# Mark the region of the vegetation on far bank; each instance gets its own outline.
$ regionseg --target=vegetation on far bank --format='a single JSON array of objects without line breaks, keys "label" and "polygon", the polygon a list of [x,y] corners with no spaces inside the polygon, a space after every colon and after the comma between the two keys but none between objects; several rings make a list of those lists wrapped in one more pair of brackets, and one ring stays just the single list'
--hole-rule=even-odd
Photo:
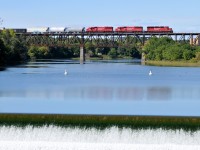
[{"label": "vegetation on far bank", "polygon": [[73,127],[88,128],[95,127],[93,128],[103,129],[114,126],[121,128],[144,129],[156,129],[160,128],[167,129],[176,129],[180,130],[181,129],[189,131],[195,131],[200,129],[200,118],[198,117],[181,117],[147,116],[108,116],[104,115],[100,116],[96,115],[72,115],[40,114],[0,114],[0,125],[13,126],[19,126],[23,127],[28,125],[39,126],[50,125],[54,125],[64,127]]},{"label": "vegetation on far bank", "polygon": [[25,41],[21,41],[17,38],[16,37],[14,31],[10,30],[3,30],[0,34],[0,66],[7,64],[16,64],[14,63],[19,62],[27,59],[27,56],[26,51],[27,53],[27,48],[24,42]]},{"label": "vegetation on far bank", "polygon": [[158,37],[154,37],[150,39],[149,39],[143,48],[143,51],[145,55],[147,62],[150,61],[154,61],[165,62],[163,61],[170,62],[177,62],[179,61],[189,63],[195,63],[200,62],[200,46],[197,46],[191,45],[188,43],[178,43],[173,40],[173,39],[166,37],[156,38]]},{"label": "vegetation on far bank", "polygon": [[178,67],[200,67],[200,62],[195,62],[187,61],[181,60],[183,61],[155,61],[149,60],[147,61],[146,61],[142,64],[153,66],[163,66]]}]

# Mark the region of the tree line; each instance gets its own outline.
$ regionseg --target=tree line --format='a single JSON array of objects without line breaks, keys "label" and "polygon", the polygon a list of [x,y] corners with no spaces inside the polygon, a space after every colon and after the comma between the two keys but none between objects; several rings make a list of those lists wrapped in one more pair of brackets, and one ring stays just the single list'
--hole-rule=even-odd
[{"label": "tree line", "polygon": [[11,64],[15,64],[16,62],[25,61],[27,58],[27,47],[24,41],[20,41],[15,35],[14,31],[12,30],[2,30],[0,34],[0,65],[3,66],[1,65]]},{"label": "tree line", "polygon": [[163,37],[159,38],[155,37],[151,37],[146,43],[143,48],[143,51],[147,60],[151,60],[160,61],[164,60],[169,61],[180,61],[180,60],[196,62],[200,60],[200,46],[198,46],[190,45],[188,41],[188,43],[180,43],[176,42],[172,39],[168,37]]}]

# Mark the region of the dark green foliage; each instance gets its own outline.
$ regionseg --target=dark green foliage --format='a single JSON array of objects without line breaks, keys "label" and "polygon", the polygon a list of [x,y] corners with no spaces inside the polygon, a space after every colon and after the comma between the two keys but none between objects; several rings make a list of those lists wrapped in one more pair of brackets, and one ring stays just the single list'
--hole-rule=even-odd
[{"label": "dark green foliage", "polygon": [[127,49],[126,50],[126,55],[124,56],[128,56],[134,58],[141,58],[141,55],[139,49],[135,46],[131,46]]},{"label": "dark green foliage", "polygon": [[30,46],[28,50],[28,56],[32,59],[53,59],[58,58],[56,59],[61,58],[70,58],[75,57],[80,54],[78,53],[80,52],[76,52],[80,50],[75,48],[73,48],[69,49],[71,48],[60,47],[56,47],[40,46]]},{"label": "dark green foliage", "polygon": [[13,62],[11,61],[16,62],[25,61],[27,57],[27,50],[26,46],[21,43],[16,37],[12,42],[8,55],[9,56],[8,59],[9,62]]},{"label": "dark green foliage", "polygon": [[5,64],[5,58],[6,48],[3,41],[0,39],[0,66]]},{"label": "dark green foliage", "polygon": [[36,46],[31,46],[28,51],[28,55],[31,59],[35,59],[35,58],[39,59],[44,58],[48,58],[49,56],[49,48],[45,46],[38,47]]},{"label": "dark green foliage", "polygon": [[110,48],[112,49],[108,52],[108,56],[111,58],[117,58],[118,54],[116,49],[114,48]]},{"label": "dark green foliage", "polygon": [[195,56],[196,54],[196,57],[195,57],[197,61],[200,61],[200,52],[196,52]]},{"label": "dark green foliage", "polygon": [[192,46],[186,43],[180,44],[176,43],[173,39],[166,37],[159,38],[155,37],[153,37],[146,43],[143,49],[144,49],[144,53],[146,54],[146,58],[149,60],[159,60],[157,61],[164,60],[172,61],[179,60],[190,60],[194,58],[196,53],[198,49],[199,50],[198,46]]},{"label": "dark green foliage", "polygon": [[75,57],[73,54],[73,50],[68,48],[62,47],[50,47],[46,58],[54,59],[57,58],[57,59],[60,58],[70,58]]},{"label": "dark green foliage", "polygon": [[142,129],[150,128],[154,129],[158,128],[169,129],[181,129],[189,131],[195,131],[200,129],[200,118],[196,117],[178,117],[146,116],[107,116],[85,115],[60,115],[30,114],[0,114],[0,125],[5,125],[9,126],[13,125],[17,126],[21,126],[23,127],[29,125],[39,126],[48,125],[53,125],[65,127],[80,127],[87,128],[94,127],[99,129],[103,129],[109,127],[116,126],[120,128],[123,128]]},{"label": "dark green foliage", "polygon": [[1,49],[2,53],[0,57],[1,57],[1,61],[3,65],[10,64],[16,64],[27,59],[27,48],[24,42],[20,41],[15,35],[14,31],[12,30],[3,30],[0,35],[1,47]]},{"label": "dark green foliage", "polygon": [[102,48],[100,52],[104,55],[107,55],[109,53],[110,49],[109,47],[106,47]]},{"label": "dark green foliage", "polygon": [[183,53],[183,58],[184,60],[188,60],[192,59],[195,55],[193,54],[195,53],[189,50],[184,50]]},{"label": "dark green foliage", "polygon": [[85,50],[87,54],[91,57],[93,57],[97,56],[97,52],[96,54],[95,48],[93,44],[89,42],[86,42],[85,45]]}]

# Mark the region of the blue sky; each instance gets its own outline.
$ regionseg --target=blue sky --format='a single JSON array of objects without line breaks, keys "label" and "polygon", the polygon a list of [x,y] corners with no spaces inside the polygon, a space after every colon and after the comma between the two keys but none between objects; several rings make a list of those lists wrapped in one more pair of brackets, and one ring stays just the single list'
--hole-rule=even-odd
[{"label": "blue sky", "polygon": [[12,28],[19,28],[41,26],[86,26],[84,27],[92,26],[96,26],[107,25],[117,27],[115,26],[132,25],[139,25],[145,27],[151,25],[167,25],[171,27],[176,31],[189,32],[200,32],[200,14],[199,10],[200,4],[200,0],[156,0],[0,0],[0,16],[3,20],[3,24],[1,26]]}]

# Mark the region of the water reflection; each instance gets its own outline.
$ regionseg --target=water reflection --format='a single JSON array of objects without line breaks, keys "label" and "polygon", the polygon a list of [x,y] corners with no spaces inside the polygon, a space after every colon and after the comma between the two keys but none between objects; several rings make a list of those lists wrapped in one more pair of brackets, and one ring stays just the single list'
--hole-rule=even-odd
[{"label": "water reflection", "polygon": [[0,67],[0,71],[5,71],[6,69],[7,68]]},{"label": "water reflection", "polygon": [[160,88],[156,87],[151,87],[153,88],[149,88],[147,92],[147,99],[152,100],[170,100],[172,97],[172,89],[171,89],[167,87],[158,87]]},{"label": "water reflection", "polygon": [[20,66],[16,66],[16,68],[48,68],[48,66],[36,65],[18,65]]},{"label": "water reflection", "polygon": [[194,100],[199,100],[200,96],[200,89],[198,88],[189,88],[191,89],[180,88],[172,89],[168,87],[152,87],[146,88],[130,87],[122,88],[100,87],[86,87],[84,88],[75,88],[57,89],[35,90],[37,89],[25,90],[1,90],[0,93],[0,98],[7,97],[12,97],[31,98],[49,100],[47,99],[73,100],[71,101],[78,100],[90,100],[94,101],[103,100],[110,101],[114,100],[121,101],[140,101],[144,100],[157,101],[182,100],[181,101],[185,100],[189,101]]}]

